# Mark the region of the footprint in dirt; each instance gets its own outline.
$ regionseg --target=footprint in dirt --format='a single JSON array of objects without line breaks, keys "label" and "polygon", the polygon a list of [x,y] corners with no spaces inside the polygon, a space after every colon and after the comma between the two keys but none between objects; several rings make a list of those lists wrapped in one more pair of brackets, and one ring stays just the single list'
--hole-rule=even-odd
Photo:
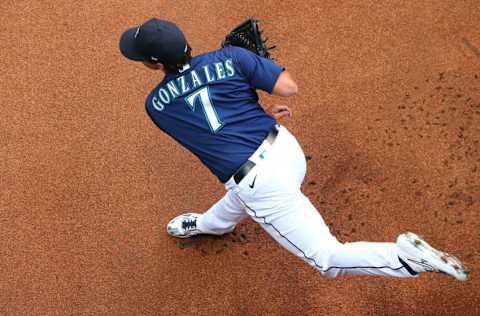
[{"label": "footprint in dirt", "polygon": [[[240,245],[245,244],[249,242],[246,232],[240,231],[234,231],[234,232],[227,234],[219,236],[211,235],[199,235],[184,239],[178,240],[177,245],[179,249],[192,249],[199,252],[203,255],[217,255],[222,253],[226,250],[231,249],[237,244]],[[257,231],[254,232],[258,235]]]},{"label": "footprint in dirt", "polygon": [[177,245],[179,249],[193,249],[202,253],[202,255],[220,254],[226,249],[230,248],[229,238],[230,234],[220,236],[210,235],[199,235],[184,239],[178,240]]}]

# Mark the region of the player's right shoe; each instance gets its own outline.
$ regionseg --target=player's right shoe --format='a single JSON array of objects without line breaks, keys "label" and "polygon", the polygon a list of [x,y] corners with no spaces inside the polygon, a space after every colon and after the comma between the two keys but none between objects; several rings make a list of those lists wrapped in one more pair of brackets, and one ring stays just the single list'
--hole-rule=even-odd
[{"label": "player's right shoe", "polygon": [[191,237],[198,234],[202,234],[202,232],[198,229],[197,224],[197,219],[202,214],[194,213],[188,213],[177,216],[169,222],[167,226],[167,230],[168,234],[174,237],[181,238],[186,238]]},{"label": "player's right shoe", "polygon": [[443,252],[432,247],[424,240],[415,234],[409,232],[399,235],[396,243],[398,256],[416,273],[427,272],[442,272],[461,281],[467,281],[469,273],[459,259],[445,252]]}]

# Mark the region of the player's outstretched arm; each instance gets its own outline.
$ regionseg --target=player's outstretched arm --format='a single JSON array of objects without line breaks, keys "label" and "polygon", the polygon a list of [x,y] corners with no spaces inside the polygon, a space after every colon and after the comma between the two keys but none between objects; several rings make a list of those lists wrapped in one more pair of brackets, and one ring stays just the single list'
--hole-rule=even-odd
[{"label": "player's outstretched arm", "polygon": [[298,91],[298,88],[296,84],[288,71],[283,71],[278,78],[273,89],[272,94],[284,97],[287,97],[295,95]]}]

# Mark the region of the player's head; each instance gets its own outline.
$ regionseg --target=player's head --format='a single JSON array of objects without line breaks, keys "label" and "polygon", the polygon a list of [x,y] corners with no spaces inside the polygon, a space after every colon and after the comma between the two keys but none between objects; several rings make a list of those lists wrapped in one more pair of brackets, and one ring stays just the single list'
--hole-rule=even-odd
[{"label": "player's head", "polygon": [[183,33],[174,23],[168,21],[152,18],[141,25],[127,30],[122,35],[120,39],[120,51],[126,58],[136,61],[140,61],[150,68],[155,69],[163,69],[168,72],[172,72],[180,69],[191,60],[191,49],[187,42]]}]

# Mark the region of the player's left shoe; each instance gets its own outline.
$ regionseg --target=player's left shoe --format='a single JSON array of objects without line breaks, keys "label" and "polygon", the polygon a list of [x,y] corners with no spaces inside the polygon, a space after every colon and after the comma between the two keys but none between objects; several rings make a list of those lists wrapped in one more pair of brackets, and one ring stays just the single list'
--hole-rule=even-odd
[{"label": "player's left shoe", "polygon": [[457,258],[445,252],[436,249],[431,246],[424,240],[415,234],[410,232],[402,234],[397,238],[397,251],[399,258],[403,260],[413,271],[418,273],[423,272],[442,272],[461,281],[467,281],[469,273],[461,261]]},{"label": "player's left shoe", "polygon": [[181,238],[186,238],[191,237],[198,234],[202,234],[202,232],[198,229],[197,224],[197,219],[202,214],[194,213],[188,213],[177,216],[169,222],[167,226],[167,230],[168,234],[174,237]]}]

